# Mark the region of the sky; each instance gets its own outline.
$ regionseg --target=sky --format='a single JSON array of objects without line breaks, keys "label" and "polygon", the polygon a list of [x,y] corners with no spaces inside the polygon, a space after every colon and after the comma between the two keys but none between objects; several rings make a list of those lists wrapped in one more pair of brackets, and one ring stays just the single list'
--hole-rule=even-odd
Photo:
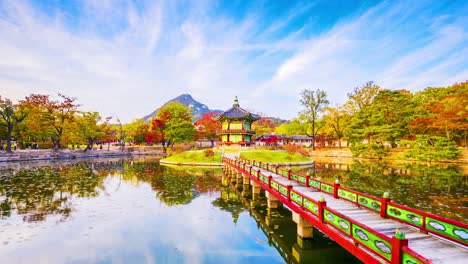
[{"label": "sky", "polygon": [[301,1],[273,0],[268,1],[152,0],[30,0],[0,0],[0,95],[17,101],[32,93],[56,95],[60,93],[75,97],[83,110],[99,111],[103,117],[114,116],[125,122],[145,116],[170,99],[187,92],[197,100],[213,109],[227,110],[232,105],[234,96],[238,96],[241,107],[263,115],[291,119],[301,111],[300,92],[305,89],[326,91],[332,107],[345,102],[347,93],[371,80],[385,89],[405,89],[415,92],[430,86],[445,86],[468,80],[468,2],[463,0],[409,1],[344,0],[340,1],[321,0]]}]

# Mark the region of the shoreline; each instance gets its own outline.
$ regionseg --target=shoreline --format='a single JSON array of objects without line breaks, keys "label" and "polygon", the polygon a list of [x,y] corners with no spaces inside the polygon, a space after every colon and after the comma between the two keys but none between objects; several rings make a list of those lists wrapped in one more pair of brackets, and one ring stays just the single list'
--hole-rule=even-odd
[{"label": "shoreline", "polygon": [[0,153],[0,163],[34,161],[59,160],[69,160],[91,158],[101,158],[124,157],[140,156],[149,155],[164,157],[163,153],[132,151],[126,150],[122,151],[110,150],[111,151],[103,150],[93,150],[85,152],[82,150],[66,150],[62,151],[44,150],[20,150],[12,153],[8,153],[4,152]]}]

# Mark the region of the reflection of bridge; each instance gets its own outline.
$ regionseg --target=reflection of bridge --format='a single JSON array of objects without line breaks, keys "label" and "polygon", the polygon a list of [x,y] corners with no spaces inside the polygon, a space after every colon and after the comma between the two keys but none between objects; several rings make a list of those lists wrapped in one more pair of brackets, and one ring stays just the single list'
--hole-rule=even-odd
[{"label": "reflection of bridge", "polygon": [[280,201],[293,211],[293,218],[297,225],[298,236],[307,237],[312,237],[313,226],[331,238],[358,258],[367,263],[465,263],[468,258],[468,225],[391,202],[388,197],[379,198],[342,187],[339,183],[331,184],[317,180],[311,177],[294,173],[265,164],[252,162],[248,160],[236,160],[224,158],[223,162],[228,173],[243,179],[243,183],[252,182],[252,194],[260,192],[260,188],[265,189],[269,207],[275,208]]},{"label": "reflection of bridge", "polygon": [[229,186],[228,192],[234,191],[236,199],[240,200],[249,213],[255,220],[259,229],[263,232],[268,239],[268,243],[276,249],[278,253],[282,256],[286,263],[331,263],[331,261],[338,263],[350,263],[353,258],[351,255],[343,254],[342,250],[329,240],[318,233],[313,236],[320,239],[307,240],[295,234],[296,225],[290,218],[291,211],[285,208],[279,207],[276,209],[265,208],[265,199],[259,199],[259,195],[251,192],[250,185],[246,185],[241,181],[234,179],[227,179],[223,184]]}]

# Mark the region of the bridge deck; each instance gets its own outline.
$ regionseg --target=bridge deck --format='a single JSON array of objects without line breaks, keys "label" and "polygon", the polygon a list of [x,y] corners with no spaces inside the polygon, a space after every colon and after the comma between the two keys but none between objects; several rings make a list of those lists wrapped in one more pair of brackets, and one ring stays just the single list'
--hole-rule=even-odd
[{"label": "bridge deck", "polygon": [[[253,166],[255,170],[261,170],[261,174],[268,176],[272,176],[272,179],[284,185],[292,185],[294,189],[308,196],[313,199],[318,200],[321,196],[325,198],[328,207],[339,212],[344,215],[390,237],[395,234],[395,230],[398,229],[404,232],[409,242],[409,247],[422,256],[428,259],[433,263],[468,263],[468,249],[432,235],[422,233],[412,226],[397,221],[392,219],[385,218],[381,218],[379,214],[375,213],[342,199],[336,199],[331,195],[300,184],[295,181],[291,180],[272,172]],[[316,216],[307,211],[306,213],[316,218]]]}]

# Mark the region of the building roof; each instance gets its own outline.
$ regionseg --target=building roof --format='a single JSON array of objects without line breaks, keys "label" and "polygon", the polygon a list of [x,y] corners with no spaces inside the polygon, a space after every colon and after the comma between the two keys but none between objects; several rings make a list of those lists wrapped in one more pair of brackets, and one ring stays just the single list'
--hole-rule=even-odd
[{"label": "building roof", "polygon": [[237,95],[234,100],[234,102],[233,107],[225,111],[219,115],[218,119],[221,120],[225,119],[244,120],[248,120],[255,121],[260,119],[260,116],[251,113],[244,109],[240,107],[238,102]]}]

